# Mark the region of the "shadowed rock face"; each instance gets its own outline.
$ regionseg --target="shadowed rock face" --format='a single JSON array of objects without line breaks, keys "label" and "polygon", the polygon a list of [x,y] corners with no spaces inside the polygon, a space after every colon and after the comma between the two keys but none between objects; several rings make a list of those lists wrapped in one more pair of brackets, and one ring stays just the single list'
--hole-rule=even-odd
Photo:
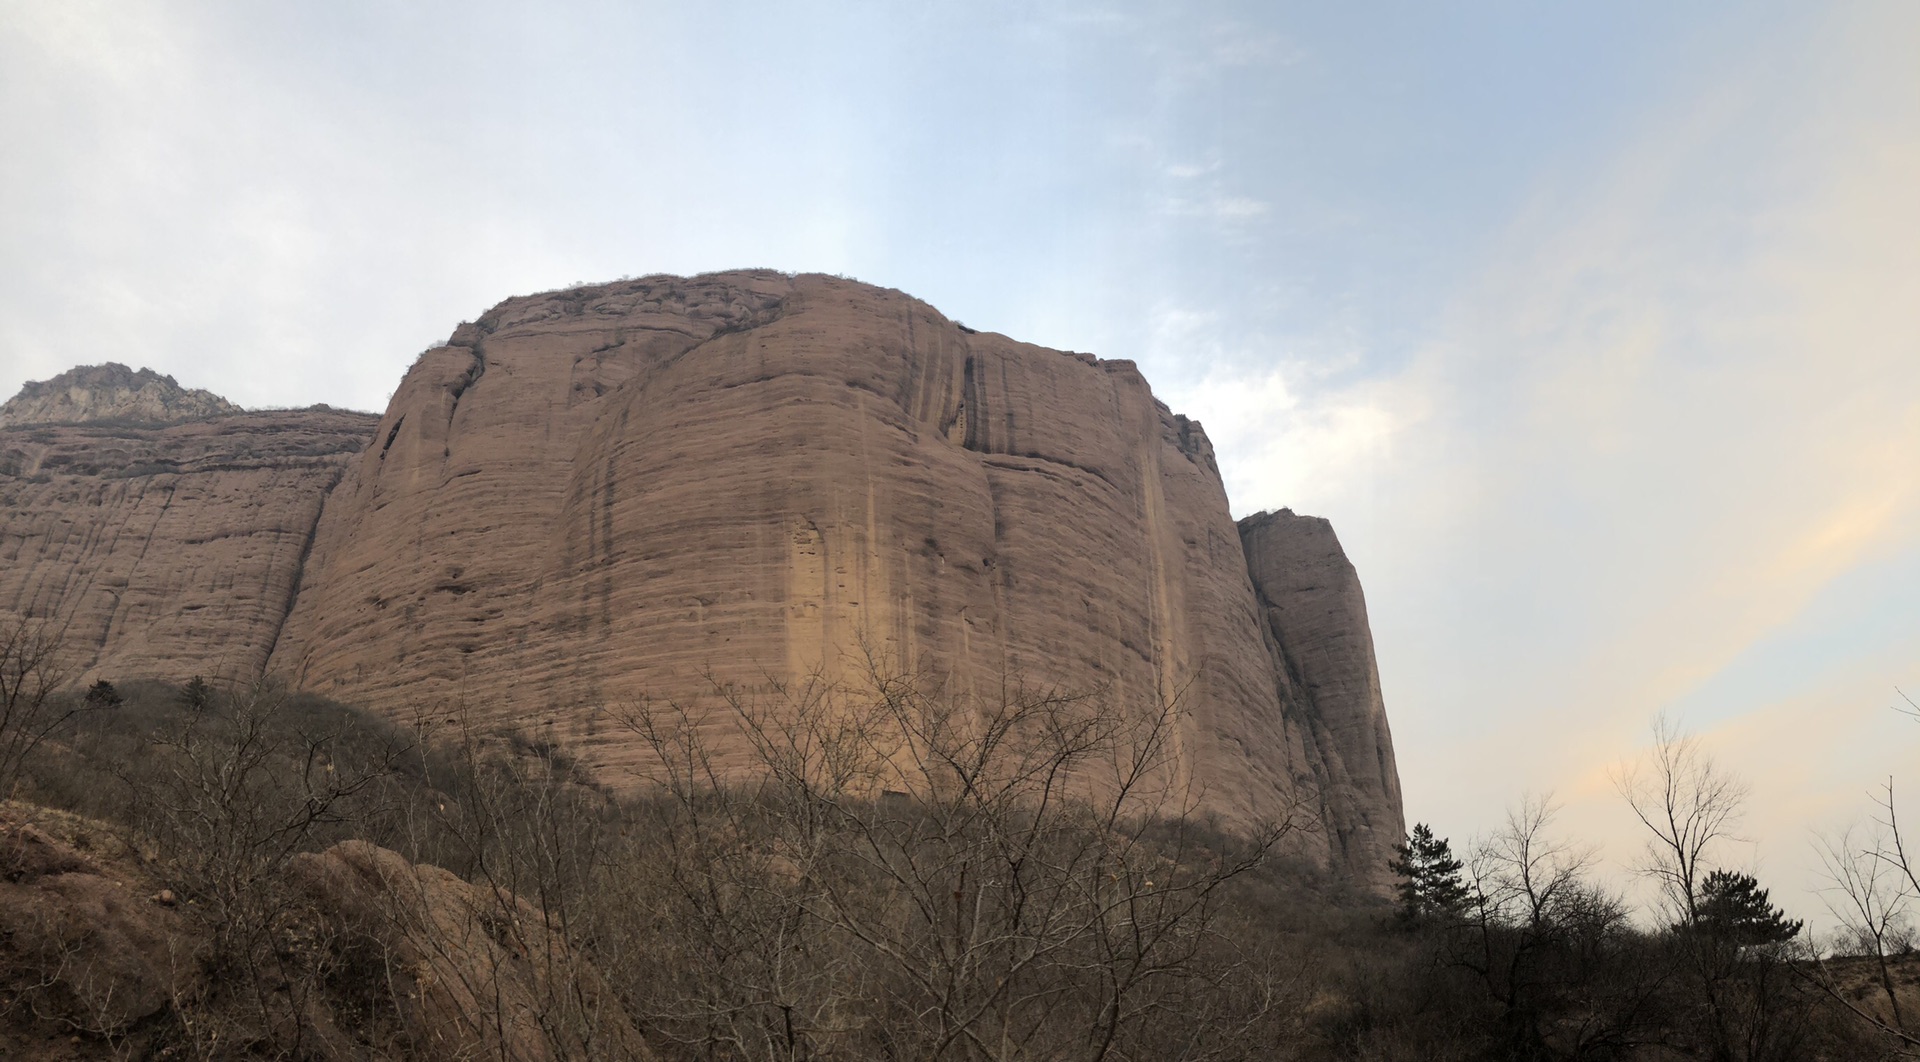
[{"label": "shadowed rock face", "polygon": [[[315,690],[390,712],[459,706],[474,720],[545,730],[617,784],[641,752],[633,734],[606,723],[606,707],[710,698],[716,683],[756,689],[815,676],[855,682],[867,656],[989,702],[1009,679],[1042,689],[1085,691],[1137,708],[1172,700],[1186,710],[1174,744],[1174,774],[1231,823],[1281,814],[1291,794],[1311,793],[1330,829],[1308,842],[1318,857],[1375,885],[1399,831],[1400,804],[1356,581],[1344,637],[1363,646],[1309,674],[1297,667],[1288,638],[1324,635],[1275,620],[1305,589],[1253,573],[1201,426],[1161,407],[1131,363],[1051,350],[965,329],[905,294],[833,278],[747,271],[691,278],[657,277],[506,301],[417,360],[375,429],[347,433],[366,448],[311,463],[316,479],[250,490],[257,506],[289,505],[285,516],[248,511],[245,526],[289,529],[289,539],[251,551],[246,634],[215,642]],[[159,475],[132,499],[106,475],[49,508],[133,505],[154,528],[181,500],[150,513]],[[59,522],[23,525],[6,517],[0,547],[41,552],[76,537]],[[125,652],[133,626],[95,622],[102,661],[158,663],[158,651]],[[58,559],[99,591],[86,613],[116,615],[92,552]],[[50,575],[10,598],[40,610],[65,606]],[[191,640],[172,640],[166,675],[187,671]],[[744,738],[718,735],[723,761],[745,758]],[[178,583],[220,586],[211,560]],[[1380,755],[1361,765],[1359,733],[1374,734]],[[240,516],[208,510],[208,534]],[[128,515],[115,524],[133,542],[142,524]]]},{"label": "shadowed rock face", "polygon": [[241,408],[208,391],[183,389],[174,379],[143,368],[136,372],[124,365],[112,362],[97,366],[80,366],[45,382],[30,382],[0,409],[0,427],[113,420],[146,423],[165,423],[240,412]]}]

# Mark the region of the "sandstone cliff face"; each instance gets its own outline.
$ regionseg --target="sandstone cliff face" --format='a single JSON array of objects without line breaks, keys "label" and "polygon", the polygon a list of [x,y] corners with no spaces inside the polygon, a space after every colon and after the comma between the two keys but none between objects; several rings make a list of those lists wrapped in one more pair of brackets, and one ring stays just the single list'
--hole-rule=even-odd
[{"label": "sandstone cliff face", "polygon": [[[417,360],[382,418],[331,412],[247,414],[145,429],[99,425],[0,430],[0,609],[54,618],[101,676],[279,673],[301,685],[389,713],[462,708],[471,721],[543,731],[618,785],[641,755],[638,740],[608,715],[643,701],[711,702],[717,685],[757,691],[818,677],[858,685],[870,657],[888,671],[943,682],[949,695],[992,703],[1008,684],[1093,694],[1133,711],[1171,702],[1182,708],[1169,777],[1235,824],[1280,815],[1297,796],[1325,823],[1311,854],[1376,887],[1401,829],[1400,799],[1358,583],[1323,520],[1265,515],[1234,525],[1205,433],[1156,402],[1134,366],[973,333],[906,295],[835,278],[749,271],[690,278],[656,277],[505,301]],[[747,759],[742,735],[715,728],[722,766]]]},{"label": "sandstone cliff face", "polygon": [[1326,837],[1336,861],[1372,869],[1371,881],[1382,886],[1390,882],[1381,853],[1390,853],[1405,833],[1400,789],[1363,594],[1358,577],[1326,519],[1296,515],[1284,509],[1241,519],[1239,527],[1282,700],[1302,719],[1312,745],[1317,787],[1324,795]]},{"label": "sandstone cliff face", "polygon": [[121,364],[111,362],[97,366],[80,366],[45,382],[28,382],[16,396],[0,407],[0,427],[116,420],[145,423],[166,423],[239,412],[241,408],[206,390],[185,390],[172,378],[144,368],[136,372]]},{"label": "sandstone cliff face", "polygon": [[[1314,711],[1284,682],[1205,434],[1156,402],[1135,367],[966,331],[911,297],[833,278],[748,271],[691,279],[655,278],[507,301],[418,361],[324,516],[299,598],[272,662],[305,686],[387,710],[458,703],[476,719],[545,727],[615,779],[639,748],[598,709],[651,700],[699,701],[719,683],[751,688],[822,674],[844,680],[873,652],[901,672],[942,677],[956,695],[995,698],[1004,679],[1100,695],[1136,707],[1171,699],[1187,710],[1175,757],[1179,775],[1231,822],[1277,815],[1290,797],[1352,774],[1318,764],[1346,701]],[[1322,854],[1369,881],[1388,856],[1372,832],[1354,827]],[[1374,823],[1397,841],[1398,792],[1358,810],[1323,808],[1328,821]],[[1325,788],[1325,801],[1350,801],[1358,784]]]},{"label": "sandstone cliff face", "polygon": [[261,674],[288,610],[326,494],[371,433],[374,418],[365,414],[312,411],[240,414],[173,425],[140,426],[91,424],[0,429],[0,612],[36,616],[61,631],[73,665],[87,676],[183,678],[196,672],[245,680]]}]

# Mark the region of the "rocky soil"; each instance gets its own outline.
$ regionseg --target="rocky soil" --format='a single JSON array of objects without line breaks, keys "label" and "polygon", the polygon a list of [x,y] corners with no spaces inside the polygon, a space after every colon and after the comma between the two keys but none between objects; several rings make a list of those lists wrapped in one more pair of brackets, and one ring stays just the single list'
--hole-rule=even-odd
[{"label": "rocky soil", "polygon": [[302,1058],[357,1062],[400,1057],[435,1062],[485,1057],[544,1062],[559,1057],[651,1059],[634,1026],[610,999],[593,999],[592,1044],[577,1034],[555,1034],[550,1020],[562,990],[550,975],[565,962],[569,993],[599,986],[599,978],[523,902],[359,840],[296,856],[285,870],[284,921],[299,930],[284,932],[277,963],[268,967],[290,976],[285,984],[222,984],[206,911],[162,885],[162,865],[106,823],[12,801],[0,807],[0,1058],[48,1060],[202,1057],[203,1052],[250,1058],[244,1044],[272,1038],[249,991],[257,987],[274,1008],[297,1007],[304,1015]]}]

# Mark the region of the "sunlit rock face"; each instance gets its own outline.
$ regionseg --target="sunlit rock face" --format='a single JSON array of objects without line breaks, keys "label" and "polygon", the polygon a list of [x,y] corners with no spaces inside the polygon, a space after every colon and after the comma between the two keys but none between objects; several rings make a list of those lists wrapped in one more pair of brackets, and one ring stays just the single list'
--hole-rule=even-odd
[{"label": "sunlit rock face", "polygon": [[27,383],[17,395],[0,407],[0,428],[39,424],[121,421],[144,423],[167,423],[240,412],[241,408],[210,392],[181,388],[173,378],[143,368],[137,372],[124,365],[110,362],[102,365],[77,367],[48,381]]},{"label": "sunlit rock face", "polygon": [[[376,426],[352,426],[353,448],[314,464],[318,480],[250,488],[256,510],[218,510],[210,500],[122,501],[121,536],[133,543],[185,504],[211,541],[220,527],[271,524],[289,537],[244,554],[278,575],[245,598],[263,633],[226,637],[223,657],[392,714],[459,709],[471,723],[532,728],[567,746],[612,785],[633,777],[642,744],[612,719],[639,702],[711,703],[716,688],[763,691],[816,678],[858,687],[870,661],[978,707],[1014,688],[1071,692],[1130,714],[1173,703],[1178,717],[1163,778],[1233,826],[1279,816],[1298,800],[1324,824],[1302,843],[1307,854],[1376,887],[1399,831],[1401,805],[1357,583],[1330,535],[1268,535],[1232,521],[1210,444],[1199,425],[1159,405],[1134,366],[969,331],[902,293],[830,277],[747,271],[688,278],[656,277],[507,300],[418,359]],[[159,662],[124,621],[97,628],[99,663]],[[77,532],[7,517],[4,541],[45,551]],[[721,724],[708,734],[724,767],[747,761],[745,737]],[[61,559],[89,586],[121,578],[89,553]],[[177,577],[181,586],[218,586],[237,555]],[[169,641],[167,674],[191,673],[192,646]],[[1344,570],[1337,591],[1292,572]],[[181,601],[161,624],[206,612]],[[41,590],[24,597],[36,609],[62,607]],[[100,504],[76,493],[48,511]]]},{"label": "sunlit rock face", "polygon": [[1278,813],[1289,796],[1311,790],[1340,828],[1319,840],[1328,858],[1369,876],[1399,834],[1391,755],[1362,774],[1332,762],[1346,701],[1320,706],[1283,672],[1205,434],[1155,401],[1135,367],[967,331],[905,294],[827,277],[744,272],[694,278],[655,278],[507,301],[419,360],[329,507],[275,666],[338,696],[391,708],[459,703],[473,717],[546,727],[615,777],[640,753],[635,739],[596,710],[642,700],[700,701],[721,684],[756,689],[822,674],[847,680],[874,654],[900,672],[933,677],[955,696],[997,697],[1005,679],[1143,704],[1176,701],[1183,709],[1176,768],[1210,808],[1239,823]]}]

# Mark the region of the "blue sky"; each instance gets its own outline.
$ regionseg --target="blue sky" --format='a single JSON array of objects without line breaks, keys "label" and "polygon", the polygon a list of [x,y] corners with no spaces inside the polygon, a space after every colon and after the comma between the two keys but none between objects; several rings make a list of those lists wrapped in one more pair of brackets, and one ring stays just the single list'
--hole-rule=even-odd
[{"label": "blue sky", "polygon": [[1802,914],[1819,915],[1809,835],[1867,812],[1866,790],[1892,774],[1920,782],[1920,727],[1891,713],[1895,686],[1920,691],[1920,165],[1920,9],[1910,4],[933,4],[42,4],[0,0],[0,392],[85,362],[145,364],[248,404],[381,407],[414,354],[502,297],[588,280],[745,266],[838,272],[909,291],[974,327],[1140,363],[1162,398],[1208,425],[1238,514],[1284,505],[1333,518],[1367,585],[1411,816],[1463,841],[1527,791],[1555,791],[1567,831],[1596,841],[1619,874],[1638,845],[1607,772],[1638,752],[1655,711],[1675,712],[1756,789],[1732,863],[1756,869]]}]

